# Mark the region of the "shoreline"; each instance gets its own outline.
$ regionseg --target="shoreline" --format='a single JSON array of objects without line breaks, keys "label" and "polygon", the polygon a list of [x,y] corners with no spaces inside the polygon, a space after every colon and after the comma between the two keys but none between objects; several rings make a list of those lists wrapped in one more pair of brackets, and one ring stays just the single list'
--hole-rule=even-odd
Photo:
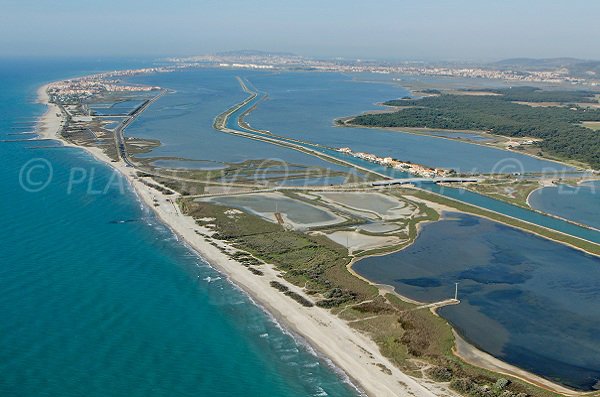
[{"label": "shoreline", "polygon": [[[598,245],[598,243],[579,237],[570,235],[567,233],[536,224],[525,220],[508,215],[489,209],[465,202],[462,202],[451,197],[442,195],[438,193],[417,187],[410,187],[416,191],[420,191],[440,197],[444,199],[463,204],[494,214],[518,221],[566,236],[569,236],[591,244]],[[500,220],[494,219],[487,215],[473,213],[464,211],[450,207],[446,208],[452,208],[451,211],[456,212],[462,212],[493,221],[537,236],[572,248],[593,256],[600,257],[600,253],[591,252],[581,247],[577,246],[565,241],[558,240],[535,231],[524,228],[523,227],[504,222]],[[427,203],[434,204],[428,200],[418,198]],[[436,203],[435,204],[443,206],[445,205]],[[585,226],[592,230],[596,229]],[[565,220],[559,217],[554,218]],[[546,215],[546,213],[540,212]]]},{"label": "shoreline", "polygon": [[[475,346],[463,338],[449,321],[444,319],[450,325],[454,338],[454,345],[451,353],[466,363],[475,367],[491,371],[499,374],[513,377],[545,390],[567,396],[573,397],[595,395],[596,391],[580,391],[568,388],[561,384],[552,381],[497,358]],[[381,256],[402,251],[414,244],[424,226],[437,221],[427,221],[417,223],[417,233],[413,241],[395,250],[381,254],[372,254],[357,258],[353,258],[347,266],[348,270],[356,277],[380,289],[393,294],[405,302],[419,306],[425,306],[431,303],[418,301],[399,293],[392,285],[376,283],[361,275],[353,269],[353,265],[363,259],[370,257]],[[440,220],[444,220],[444,213],[461,213],[472,215],[464,211],[416,197],[410,195],[410,200],[425,204],[440,214]],[[429,308],[438,317],[437,307]],[[508,225],[522,231],[529,232],[524,229]],[[490,218],[483,217],[493,222],[499,222]]]},{"label": "shoreline", "polygon": [[[596,231],[600,231],[600,229],[590,225],[585,224],[562,217],[561,216],[542,211],[536,208],[531,204],[530,199],[533,194],[544,189],[552,187],[558,187],[562,184],[558,183],[560,184],[555,184],[543,185],[533,190],[528,194],[526,199],[526,203],[531,210],[554,218],[574,224],[578,226],[590,229]],[[598,180],[585,180],[583,181],[578,181],[577,184],[580,185],[587,182],[593,182]]]},{"label": "shoreline", "polygon": [[[259,277],[250,273],[238,262],[225,255],[196,232],[211,233],[196,223],[193,218],[182,214],[175,200],[179,195],[165,195],[141,183],[137,178],[135,168],[126,167],[122,161],[114,162],[98,148],[74,145],[57,135],[63,119],[58,106],[48,103],[48,96],[45,91],[50,83],[38,88],[38,102],[49,106],[44,115],[40,117],[36,131],[45,139],[56,139],[66,146],[85,150],[97,160],[107,164],[122,175],[127,181],[141,203],[151,209],[160,221],[182,240],[184,244],[212,267],[227,277],[229,281],[244,293],[288,332],[313,348],[320,358],[324,358],[351,380],[351,385],[365,391],[368,395],[403,396],[409,394],[417,396],[453,395],[444,385],[432,385],[431,381],[421,381],[404,374],[379,352],[378,346],[367,336],[352,328],[345,322],[325,309],[302,307],[294,301],[283,296],[268,284],[272,280],[284,283],[291,290],[303,295],[302,289],[280,279],[278,270],[268,264],[262,266],[265,276]],[[513,376],[550,391],[567,390],[561,394],[572,396],[586,395],[593,392],[574,391],[496,359],[466,342],[461,337],[463,351],[475,352],[480,358],[486,355],[502,364],[502,368],[511,367],[517,372],[528,376],[519,376],[509,372],[492,371]],[[428,202],[437,211],[464,212],[441,204]],[[457,357],[477,367],[491,369],[484,364],[474,364],[455,352]],[[385,374],[377,364],[381,364],[392,371],[392,375]],[[545,387],[531,378],[538,378],[549,384]],[[347,266],[353,275],[358,276],[351,268],[354,260]],[[229,247],[224,243],[219,241],[219,247]],[[422,225],[417,225],[417,237]],[[371,284],[381,287],[386,287],[366,280]],[[160,202],[158,208],[154,204],[156,199]],[[392,287],[391,292],[401,297]],[[455,336],[455,349],[459,343]]]},{"label": "shoreline", "polygon": [[[442,139],[490,148],[500,150],[519,155],[527,156],[538,160],[552,162],[563,166],[572,168],[576,171],[585,171],[584,166],[580,165],[571,164],[563,160],[543,157],[533,154],[521,152],[515,150],[483,143],[467,140],[463,140],[455,138],[415,132],[414,130],[422,127],[388,127],[366,126],[348,123],[348,121],[357,116],[353,116],[353,117],[339,118],[335,120],[343,120],[343,125],[336,125],[340,127],[376,129],[380,130],[407,134],[419,136],[425,136],[433,138]],[[423,132],[436,130],[440,131],[457,132],[455,133],[466,132],[476,134],[487,134],[496,137],[495,135],[487,133],[483,131],[453,130],[447,130],[428,128],[423,128]],[[498,135],[500,137],[504,136]]]},{"label": "shoreline", "polygon": [[[270,281],[277,281],[285,284],[291,290],[303,295],[302,289],[282,279],[279,271],[269,264],[260,266],[265,276],[256,276],[239,263],[223,253],[196,232],[211,234],[210,230],[199,226],[192,217],[182,214],[175,201],[179,195],[166,195],[142,183],[136,176],[136,170],[126,166],[122,161],[114,162],[99,148],[80,146],[68,142],[58,135],[62,122],[62,114],[57,114],[58,106],[48,103],[48,96],[46,92],[49,82],[38,89],[38,102],[48,106],[48,110],[39,118],[37,131],[42,138],[59,140],[64,146],[82,149],[121,174],[125,178],[140,201],[152,210],[159,220],[164,224],[201,258],[211,266],[226,276],[229,281],[239,288],[277,320],[283,326],[301,337],[316,351],[329,360],[351,380],[353,385],[368,395],[377,396],[400,396],[413,395],[419,397],[437,396],[442,393],[446,395],[454,395],[446,386],[416,379],[405,374],[380,353],[378,345],[367,336],[353,329],[343,320],[324,309],[316,307],[307,308],[284,296],[270,285]],[[381,370],[381,365],[389,370],[389,374]],[[219,242],[220,247],[229,247],[225,243]]]},{"label": "shoreline", "polygon": [[514,377],[534,385],[545,390],[561,394],[567,396],[577,396],[596,395],[594,390],[588,392],[573,390],[527,371],[498,359],[472,345],[464,339],[453,329],[453,333],[455,340],[455,345],[452,350],[454,355],[469,364],[478,367],[487,369],[496,373]]}]

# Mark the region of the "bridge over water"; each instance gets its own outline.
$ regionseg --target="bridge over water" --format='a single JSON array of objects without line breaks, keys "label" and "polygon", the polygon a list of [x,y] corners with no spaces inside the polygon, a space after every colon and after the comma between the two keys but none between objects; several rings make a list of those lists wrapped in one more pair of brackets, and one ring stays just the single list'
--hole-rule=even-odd
[{"label": "bridge over water", "polygon": [[372,186],[383,186],[396,185],[409,184],[432,183],[436,183],[445,182],[449,183],[470,182],[479,182],[481,178],[469,177],[464,178],[458,177],[437,177],[435,178],[402,178],[386,180],[376,181],[371,183]]}]

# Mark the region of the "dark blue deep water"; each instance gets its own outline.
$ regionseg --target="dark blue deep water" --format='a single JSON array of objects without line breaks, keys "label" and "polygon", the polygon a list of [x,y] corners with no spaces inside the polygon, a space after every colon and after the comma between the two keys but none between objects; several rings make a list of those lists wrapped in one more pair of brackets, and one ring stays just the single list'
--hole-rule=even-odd
[{"label": "dark blue deep water", "polygon": [[[48,143],[2,142],[0,146],[0,223],[0,396],[302,396],[315,395],[352,396],[358,394],[329,365],[291,337],[237,289],[183,245],[140,204],[134,195],[110,169],[94,160],[78,149],[31,149]],[[0,137],[7,140],[16,123],[28,122],[45,110],[34,102],[36,88],[44,82],[100,70],[146,65],[147,61],[70,61],[4,60],[0,64]],[[39,184],[50,175],[50,164],[52,177],[46,188],[38,192],[24,190],[19,179]],[[85,181],[68,188],[72,172],[86,175]],[[20,171],[32,159],[45,168],[30,168],[31,173]],[[203,279],[209,276],[214,280],[209,283]]]},{"label": "dark blue deep water", "polygon": [[459,305],[443,307],[439,311],[468,341],[498,358],[571,387],[591,390],[600,378],[600,259],[522,231],[470,215],[450,213],[441,221],[425,225],[414,244],[399,252],[384,256],[366,258],[355,264],[354,269],[362,275],[377,282],[392,285],[401,294],[420,301],[431,302],[454,297],[454,282],[459,282]]}]

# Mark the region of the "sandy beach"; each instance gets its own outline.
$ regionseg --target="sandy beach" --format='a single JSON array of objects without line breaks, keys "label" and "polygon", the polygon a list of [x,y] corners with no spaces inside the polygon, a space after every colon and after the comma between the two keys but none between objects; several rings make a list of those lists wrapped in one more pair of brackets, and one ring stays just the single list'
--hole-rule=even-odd
[{"label": "sandy beach", "polygon": [[[303,290],[279,278],[279,271],[269,264],[262,266],[263,276],[254,275],[238,262],[231,259],[197,233],[211,234],[210,230],[200,227],[193,218],[182,214],[175,203],[178,195],[166,195],[145,185],[137,179],[136,170],[125,165],[122,161],[113,162],[97,147],[80,147],[101,161],[112,167],[124,176],[133,188],[141,201],[155,212],[157,216],[203,258],[211,265],[221,272],[262,306],[284,326],[307,341],[314,349],[326,357],[339,368],[365,393],[370,396],[456,396],[445,385],[411,377],[402,372],[380,353],[378,346],[366,335],[361,334],[342,320],[325,309],[314,307],[308,308],[285,296],[270,286],[270,282],[275,280],[286,285],[289,289],[303,295]],[[56,105],[49,104],[49,108],[39,121],[39,132],[41,137],[48,139],[57,139],[67,146],[76,147],[58,136],[61,125],[60,111]],[[38,89],[38,99],[40,103],[48,104],[47,85]]]},{"label": "sandy beach", "polygon": [[512,376],[526,381],[544,389],[559,393],[566,396],[582,396],[592,394],[595,392],[586,393],[574,391],[531,373],[506,363],[486,353],[479,350],[464,340],[454,330],[455,346],[453,353],[464,361],[472,365],[488,369],[498,373]]},{"label": "sandy beach", "polygon": [[[263,276],[254,275],[242,265],[209,243],[202,235],[210,235],[212,230],[199,226],[192,217],[183,215],[176,204],[178,194],[166,195],[142,183],[137,177],[135,168],[127,167],[122,161],[114,162],[99,148],[78,146],[65,141],[58,134],[63,122],[59,107],[49,103],[45,85],[38,90],[38,102],[49,105],[48,111],[39,119],[38,132],[42,138],[60,140],[65,146],[79,147],[113,168],[125,177],[141,201],[155,212],[159,219],[179,236],[207,262],[226,276],[268,312],[283,326],[310,344],[316,351],[324,356],[345,373],[354,385],[369,396],[459,396],[446,385],[412,377],[404,373],[380,353],[378,346],[366,335],[349,326],[346,322],[325,309],[314,307],[304,307],[271,287],[270,282],[275,281],[285,284],[290,290],[304,296],[302,289],[281,279],[279,270],[268,264],[262,266]],[[456,346],[453,353],[469,364],[521,379],[545,389],[568,396],[582,396],[590,393],[574,391],[501,361],[471,345],[455,333]],[[428,205],[439,213],[460,211],[450,207],[412,196],[406,196],[411,200]],[[352,268],[353,261],[348,267],[349,272],[362,279]],[[236,251],[222,241],[219,246]],[[393,292],[391,287],[378,285],[379,288]]]},{"label": "sandy beach", "polygon": [[[452,351],[454,355],[458,357],[465,362],[474,366],[492,371],[497,373],[514,377],[537,386],[543,389],[566,396],[583,396],[594,394],[594,392],[581,392],[570,389],[532,373],[498,359],[491,355],[479,349],[465,340],[453,329],[453,333],[455,341],[455,345]],[[417,305],[425,305],[425,303],[414,300],[397,292],[393,286],[373,283],[356,272],[352,267],[357,260],[355,258],[348,266],[348,270],[355,276],[381,289],[394,294],[404,301]],[[433,209],[443,216],[443,213],[464,212],[454,208],[441,204],[413,196],[407,195],[405,197],[415,202],[422,203]],[[417,223],[417,236],[421,231],[426,222]],[[435,307],[431,308],[434,314],[438,315]],[[399,252],[411,245],[409,245],[398,250]],[[494,221],[493,219],[485,217],[484,218]]]}]

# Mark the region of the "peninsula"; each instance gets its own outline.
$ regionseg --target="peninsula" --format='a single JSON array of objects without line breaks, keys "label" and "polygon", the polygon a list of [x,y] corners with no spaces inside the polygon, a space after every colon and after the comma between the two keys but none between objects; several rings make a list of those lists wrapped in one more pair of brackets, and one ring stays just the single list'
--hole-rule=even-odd
[{"label": "peninsula", "polygon": [[[250,176],[272,171],[273,162],[247,162],[243,164],[227,164],[223,170],[165,169],[152,164],[153,159],[134,155],[148,152],[161,143],[148,139],[126,138],[122,131],[132,123],[153,103],[168,93],[168,87],[138,86],[107,79],[139,73],[160,73],[168,70],[149,70],[145,72],[127,71],[54,83],[39,89],[40,101],[51,106],[41,122],[43,137],[63,140],[66,145],[82,147],[126,177],[145,204],[199,253],[280,320],[328,357],[369,395],[428,396],[494,392],[490,396],[518,396],[577,395],[581,393],[503,363],[500,367],[461,339],[456,339],[449,324],[435,313],[438,308],[459,303],[456,295],[432,304],[415,301],[365,279],[352,270],[352,265],[361,258],[398,251],[414,243],[422,224],[437,220],[443,212],[458,211],[473,212],[563,242],[594,253],[600,252],[597,244],[558,232],[496,213],[463,205],[417,188],[385,189],[374,183],[381,175],[367,167],[361,168],[367,177],[324,186],[302,187],[278,186],[278,176],[268,176],[258,185]],[[251,92],[248,98],[215,119],[216,129],[241,137],[286,147],[343,165],[353,164],[343,157],[353,154],[352,150],[336,150],[242,127],[243,118],[258,96]],[[104,116],[93,109],[106,102],[119,103],[129,101],[135,104],[117,116],[121,119],[114,125],[115,114]],[[417,166],[424,176],[446,175],[448,171],[431,169],[374,156],[374,163],[389,163],[409,171]],[[291,174],[291,178],[306,178],[324,171],[314,168]]]}]

